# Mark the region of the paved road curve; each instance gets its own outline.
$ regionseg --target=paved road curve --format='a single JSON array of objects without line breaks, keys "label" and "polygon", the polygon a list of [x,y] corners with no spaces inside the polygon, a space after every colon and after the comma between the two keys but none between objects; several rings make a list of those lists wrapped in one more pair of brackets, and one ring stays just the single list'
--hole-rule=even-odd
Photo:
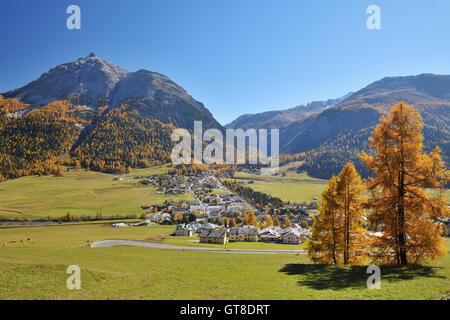
[{"label": "paved road curve", "polygon": [[178,246],[156,243],[148,242],[144,241],[128,240],[101,240],[95,242],[90,245],[91,248],[102,248],[116,246],[130,246],[147,247],[163,249],[167,249],[189,251],[201,251],[205,252],[226,253],[249,254],[306,254],[306,251],[302,250],[275,250],[253,249],[226,249],[218,248],[198,247]]}]

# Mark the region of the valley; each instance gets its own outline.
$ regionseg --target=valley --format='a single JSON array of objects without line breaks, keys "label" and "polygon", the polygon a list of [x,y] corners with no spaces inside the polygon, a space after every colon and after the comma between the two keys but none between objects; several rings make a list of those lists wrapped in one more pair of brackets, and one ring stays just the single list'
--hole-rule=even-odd
[{"label": "valley", "polygon": [[[223,127],[207,108],[165,75],[142,69],[132,73],[91,54],[84,58],[57,66],[23,87],[2,93],[0,97],[0,289],[0,299],[360,299],[448,299],[450,266],[445,244],[449,245],[447,213],[450,193],[440,182],[446,179],[449,155],[450,76],[429,74],[384,78],[339,98],[311,102],[289,109],[243,115]],[[202,121],[203,129],[267,129],[278,128],[283,161],[278,174],[261,176],[258,164],[240,165],[169,164],[174,146],[173,132],[179,128],[191,135],[195,121]],[[405,162],[393,168],[411,169],[408,199],[420,201],[406,208],[413,218],[408,236],[413,244],[408,250],[430,246],[425,250],[408,252],[408,259],[423,258],[424,266],[392,266],[393,256],[400,265],[398,246],[405,250],[405,234],[390,237],[379,231],[392,221],[385,216],[397,211],[381,210],[373,199],[365,201],[367,195],[377,196],[378,186],[362,181],[371,174],[365,165],[383,169],[375,174],[384,188],[398,199],[396,182],[386,175],[383,168],[400,159]],[[383,290],[366,290],[366,267],[374,257],[382,258]],[[66,267],[74,264],[82,269],[83,291],[70,291],[65,288]],[[387,134],[396,126],[384,127],[382,119],[395,111],[390,121],[404,121],[410,131],[402,131],[400,147],[386,151],[401,134]],[[371,159],[369,138],[378,124],[379,151],[385,151],[383,159]],[[402,150],[404,141],[414,153],[413,160],[395,156],[385,164],[379,162]],[[398,209],[404,218],[404,205],[386,202],[385,206]],[[438,195],[426,189],[433,187],[444,195],[444,200],[427,198]],[[431,153],[437,144],[442,148],[442,162],[438,152]],[[350,248],[350,236],[361,235]],[[369,221],[380,215],[384,220]],[[397,103],[403,100],[412,106]]]}]

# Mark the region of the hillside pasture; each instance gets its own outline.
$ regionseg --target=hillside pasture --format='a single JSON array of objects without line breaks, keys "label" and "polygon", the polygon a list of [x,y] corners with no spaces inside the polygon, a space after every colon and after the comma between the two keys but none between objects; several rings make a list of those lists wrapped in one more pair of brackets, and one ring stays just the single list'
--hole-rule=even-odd
[{"label": "hillside pasture", "polygon": [[[183,199],[192,200],[192,195],[188,193],[184,195],[173,195],[157,194],[155,187],[140,184],[138,179],[133,179],[134,176],[143,176],[167,173],[167,166],[159,166],[145,169],[137,169],[128,174],[120,175],[114,175],[90,171],[70,169],[69,171],[64,171],[65,177],[45,176],[31,176],[10,180],[0,183],[0,217],[12,219],[17,217],[29,220],[63,216],[68,212],[79,217],[83,215],[95,218],[97,212],[101,212],[103,217],[108,217],[119,215],[135,214],[139,217],[142,212],[141,205],[146,204],[161,204],[166,200],[179,200]],[[123,181],[114,181],[114,177],[122,177]]]},{"label": "hillside pasture", "polygon": [[[366,285],[368,274],[365,266],[336,266],[312,264],[306,255],[279,254],[275,255],[201,252],[122,246],[106,248],[88,248],[88,241],[110,238],[120,238],[142,240],[149,237],[164,237],[174,226],[165,226],[115,228],[98,224],[82,225],[65,225],[42,227],[0,227],[0,299],[193,299],[276,299],[438,299],[448,297],[450,284],[450,257],[446,256],[423,267],[381,267],[381,290],[369,290]],[[78,265],[81,270],[81,290],[68,290],[66,286],[67,275],[66,270],[69,265]]]}]

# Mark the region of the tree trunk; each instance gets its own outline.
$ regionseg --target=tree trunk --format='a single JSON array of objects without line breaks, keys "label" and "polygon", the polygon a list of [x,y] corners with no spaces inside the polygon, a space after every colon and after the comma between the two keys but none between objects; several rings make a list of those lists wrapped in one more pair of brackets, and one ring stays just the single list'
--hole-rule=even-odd
[{"label": "tree trunk", "polygon": [[[399,182],[398,186],[399,188],[399,199],[398,212],[399,232],[398,234],[400,262],[401,265],[407,265],[406,245],[405,222],[405,206],[404,202],[405,190],[405,159],[404,146],[403,139],[405,134],[403,131],[403,122],[400,131],[400,149],[402,158],[400,163]],[[402,114],[402,121],[403,119],[403,106],[401,110]]]},{"label": "tree trunk", "polygon": [[403,172],[400,173],[399,196],[398,217],[399,230],[398,234],[399,250],[400,265],[407,265],[406,245],[405,222],[404,198],[404,176]]},{"label": "tree trunk", "polygon": [[333,215],[333,246],[333,252],[332,250],[333,257],[333,261],[335,265],[337,264],[336,255],[336,235],[335,220],[335,216]]},{"label": "tree trunk", "polygon": [[346,187],[344,199],[345,199],[344,204],[345,224],[345,243],[344,260],[344,264],[348,264],[349,262],[349,243],[350,233],[349,210],[350,212],[349,206],[350,208],[349,199],[349,195],[350,189],[348,184]]}]

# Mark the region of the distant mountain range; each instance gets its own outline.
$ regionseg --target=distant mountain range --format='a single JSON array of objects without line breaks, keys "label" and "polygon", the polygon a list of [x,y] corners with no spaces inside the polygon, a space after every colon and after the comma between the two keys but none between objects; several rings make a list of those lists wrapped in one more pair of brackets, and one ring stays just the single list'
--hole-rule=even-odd
[{"label": "distant mountain range", "polygon": [[130,72],[118,66],[111,64],[92,53],[87,57],[81,58],[73,62],[62,64],[46,72],[38,79],[20,88],[1,94],[6,98],[18,98],[24,103],[32,105],[44,105],[57,100],[67,100],[72,103],[97,108],[107,104],[111,109],[123,103],[127,103],[137,109],[140,114],[165,122],[175,122],[179,127],[192,128],[194,120],[202,120],[205,127],[223,128],[202,103],[195,100],[181,87],[164,75],[146,70],[139,70],[135,72]]},{"label": "distant mountain range", "polygon": [[339,134],[348,130],[362,129],[376,125],[381,115],[388,113],[391,107],[400,101],[413,105],[422,115],[427,126],[448,133],[450,128],[449,116],[450,98],[450,76],[425,74],[417,76],[384,78],[371,84],[348,97],[332,108],[328,108],[319,114],[306,119],[302,119],[290,125],[289,130],[298,129],[296,135],[287,140],[281,142],[284,152],[303,152],[316,147]]},{"label": "distant mountain range", "polygon": [[305,153],[306,162],[299,170],[305,170],[312,176],[322,178],[328,178],[333,174],[337,174],[347,161],[353,161],[364,175],[368,174],[358,158],[359,151],[368,149],[368,137],[382,115],[387,114],[392,106],[400,101],[413,105],[421,114],[425,123],[424,130],[424,146],[426,151],[430,151],[438,144],[442,150],[444,158],[448,163],[450,156],[450,75],[421,74],[416,76],[396,77],[387,77],[375,82],[356,92],[348,94],[340,98],[313,102],[290,109],[243,115],[224,127],[229,128],[279,128],[281,152],[286,154],[299,153]]},{"label": "distant mountain range", "polygon": [[232,122],[226,125],[225,128],[230,128],[235,129],[240,128],[245,129],[252,128],[256,129],[263,128],[269,129],[270,128],[279,128],[284,127],[298,120],[322,111],[341,102],[351,95],[353,93],[348,93],[342,97],[335,99],[331,99],[324,101],[315,101],[284,110],[274,111],[270,111],[254,114],[247,114],[240,116]]},{"label": "distant mountain range", "polygon": [[361,149],[367,150],[369,136],[382,114],[387,114],[392,106],[400,101],[413,105],[422,115],[424,122],[424,146],[426,151],[431,151],[437,144],[443,151],[444,160],[449,164],[450,152],[450,76],[429,74],[423,74],[418,76],[398,77],[389,77],[375,82],[353,94],[332,108],[328,108],[320,113],[294,122],[281,130],[281,148],[283,153],[294,153],[307,152],[307,161],[303,168],[315,177],[328,178],[339,171],[344,163],[350,160],[358,164],[358,169],[367,175],[365,168],[359,161],[357,156]]}]

